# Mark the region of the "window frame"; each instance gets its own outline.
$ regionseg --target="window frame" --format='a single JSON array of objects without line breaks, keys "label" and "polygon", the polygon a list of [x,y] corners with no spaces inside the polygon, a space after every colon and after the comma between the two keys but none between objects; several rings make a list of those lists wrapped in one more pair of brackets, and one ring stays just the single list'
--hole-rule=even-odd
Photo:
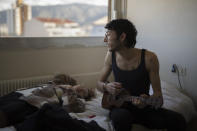
[{"label": "window frame", "polygon": [[[70,48],[77,47],[88,47],[101,46],[105,46],[104,41],[103,43],[104,36],[89,36],[87,37],[0,37],[0,49],[15,49],[20,48],[18,49],[29,48],[33,48],[37,49],[55,47],[59,48],[66,47],[72,47]],[[127,0],[108,0],[108,21],[112,20],[110,19],[121,18],[126,18],[127,7],[126,6],[127,4]],[[118,13],[117,14],[115,17],[113,15],[114,11]]]}]

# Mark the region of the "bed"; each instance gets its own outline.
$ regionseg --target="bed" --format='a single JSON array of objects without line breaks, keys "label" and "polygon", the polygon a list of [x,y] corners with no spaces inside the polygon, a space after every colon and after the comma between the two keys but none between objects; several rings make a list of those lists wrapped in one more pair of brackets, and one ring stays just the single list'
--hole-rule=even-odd
[{"label": "bed", "polygon": [[[180,113],[184,116],[187,122],[189,122],[193,117],[197,116],[197,113],[194,106],[193,102],[188,96],[183,93],[175,86],[164,81],[161,81],[161,85],[164,99],[164,103],[163,108],[169,109]],[[88,122],[92,120],[95,120],[99,126],[103,127],[106,131],[112,131],[114,130],[110,120],[109,119],[108,115],[109,111],[101,107],[102,93],[97,90],[96,91],[96,97],[92,99],[89,101],[85,101],[84,100],[86,109],[85,112],[81,113],[69,113],[69,115],[80,120],[84,120],[84,121]],[[136,125],[136,123],[133,127],[132,131],[152,131],[140,125]],[[31,94],[31,93],[35,88],[31,88],[33,89],[21,90],[23,91],[17,91],[27,96]],[[0,128],[0,131],[15,131],[16,129],[12,126],[4,128]],[[150,90],[150,94],[154,93],[153,92],[151,87]]]}]

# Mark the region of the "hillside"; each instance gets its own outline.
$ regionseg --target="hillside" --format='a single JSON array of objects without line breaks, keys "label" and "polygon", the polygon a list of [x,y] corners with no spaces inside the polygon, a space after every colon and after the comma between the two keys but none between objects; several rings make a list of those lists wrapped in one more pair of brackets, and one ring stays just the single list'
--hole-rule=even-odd
[{"label": "hillside", "polygon": [[[84,4],[69,4],[65,5],[61,5],[45,6],[32,6],[32,17],[43,17],[54,18],[69,19],[79,23],[80,24],[86,24],[103,17],[107,15],[107,6],[100,6]],[[0,14],[0,23],[6,23],[6,11],[1,11]]]}]

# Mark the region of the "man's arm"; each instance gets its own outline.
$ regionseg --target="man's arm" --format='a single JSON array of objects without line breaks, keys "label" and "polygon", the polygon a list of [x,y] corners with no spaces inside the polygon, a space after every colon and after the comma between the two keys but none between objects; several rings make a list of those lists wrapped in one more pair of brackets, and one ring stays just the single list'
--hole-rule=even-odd
[{"label": "man's arm", "polygon": [[157,57],[154,53],[147,51],[146,54],[147,52],[146,59],[146,67],[149,73],[149,76],[150,80],[153,90],[153,97],[155,97],[161,99],[161,105],[159,106],[162,106],[163,102],[163,98],[161,88],[160,82],[159,69],[159,62]]},{"label": "man's arm", "polygon": [[99,80],[97,84],[98,89],[103,92],[104,92],[104,91],[106,87],[106,83],[109,76],[112,70],[111,64],[112,66],[112,57],[111,52],[108,51],[105,58],[104,65],[104,66],[101,72]]}]

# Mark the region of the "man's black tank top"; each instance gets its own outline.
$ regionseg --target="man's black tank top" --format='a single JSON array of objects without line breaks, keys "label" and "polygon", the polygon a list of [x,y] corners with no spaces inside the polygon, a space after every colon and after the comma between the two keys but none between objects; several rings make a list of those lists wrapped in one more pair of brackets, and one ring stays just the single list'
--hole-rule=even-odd
[{"label": "man's black tank top", "polygon": [[146,94],[149,95],[150,81],[148,71],[146,70],[145,63],[145,49],[142,49],[141,54],[141,61],[139,65],[136,69],[132,70],[122,70],[117,66],[115,52],[112,52],[112,69],[115,79],[116,82],[120,82],[124,88],[128,90],[132,96],[138,96],[142,94]]}]

